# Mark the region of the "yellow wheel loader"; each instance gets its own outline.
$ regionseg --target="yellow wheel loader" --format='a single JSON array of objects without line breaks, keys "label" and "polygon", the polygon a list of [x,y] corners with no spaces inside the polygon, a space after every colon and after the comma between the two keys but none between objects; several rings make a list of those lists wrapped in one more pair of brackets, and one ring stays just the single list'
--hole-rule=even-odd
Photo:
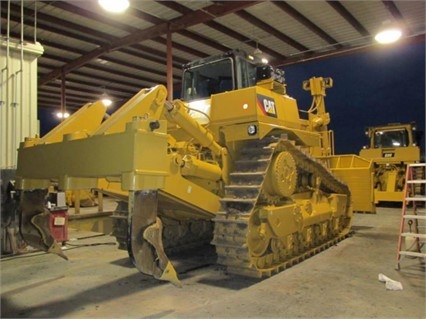
[{"label": "yellow wheel loader", "polygon": [[369,145],[363,148],[360,152],[360,156],[373,161],[374,171],[374,201],[377,205],[380,202],[402,202],[405,183],[405,176],[407,164],[419,162],[421,158],[419,144],[417,140],[415,123],[407,123],[403,124],[397,123],[386,124],[388,125],[373,126],[366,129],[366,135],[369,139]]},{"label": "yellow wheel loader", "polygon": [[[16,186],[21,192],[21,231],[25,239],[35,246],[63,256],[62,251],[50,234],[46,223],[48,212],[45,206],[45,198],[48,187],[53,181],[62,190],[95,189],[119,200],[115,214],[115,232],[120,248],[127,249],[135,265],[141,272],[180,285],[176,272],[168,257],[169,252],[207,242],[215,246],[219,264],[224,265],[229,273],[258,277],[270,276],[334,244],[349,234],[352,217],[350,188],[328,169],[331,146],[327,124],[331,121],[324,104],[325,91],[333,85],[330,78],[310,78],[302,86],[311,93],[317,106],[309,110],[308,119],[302,119],[295,99],[287,95],[283,71],[265,65],[243,52],[235,50],[230,52],[184,65],[182,96],[181,100],[167,101],[167,89],[161,85],[143,89],[103,122],[103,109],[96,103],[85,106],[63,123],[63,139],[50,141],[28,138],[19,147]],[[66,122],[76,124],[71,131]]]}]

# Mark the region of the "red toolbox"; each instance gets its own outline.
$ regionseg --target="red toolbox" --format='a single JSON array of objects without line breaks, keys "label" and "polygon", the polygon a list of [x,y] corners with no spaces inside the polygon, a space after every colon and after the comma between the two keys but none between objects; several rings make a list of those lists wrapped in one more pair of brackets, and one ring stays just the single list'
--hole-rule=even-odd
[{"label": "red toolbox", "polygon": [[50,218],[49,222],[50,230],[52,237],[59,243],[64,244],[68,239],[68,207],[55,207],[50,209]]}]

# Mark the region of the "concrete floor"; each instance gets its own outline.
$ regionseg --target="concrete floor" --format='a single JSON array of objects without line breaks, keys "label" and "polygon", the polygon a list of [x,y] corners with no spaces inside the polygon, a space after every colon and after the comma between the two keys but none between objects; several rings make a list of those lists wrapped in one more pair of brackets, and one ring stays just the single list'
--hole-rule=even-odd
[{"label": "concrete floor", "polygon": [[[138,272],[128,260],[127,253],[116,249],[114,238],[106,235],[84,238],[98,234],[85,231],[70,231],[70,238],[78,239],[67,243],[68,262],[56,256],[39,252],[1,259],[1,318],[65,317],[70,318],[273,318],[425,318],[425,264],[418,259],[403,259],[401,271],[394,270],[397,240],[401,208],[379,208],[376,215],[356,214],[354,218],[353,236],[319,254],[268,279],[257,281],[226,275],[221,268],[214,264],[214,255],[202,252],[193,258],[184,258],[177,267],[184,287],[180,290],[169,283],[157,281]],[[384,283],[378,281],[379,272],[403,284],[403,291],[387,291]],[[70,245],[86,245],[79,247]],[[206,265],[200,268],[200,263]]]}]

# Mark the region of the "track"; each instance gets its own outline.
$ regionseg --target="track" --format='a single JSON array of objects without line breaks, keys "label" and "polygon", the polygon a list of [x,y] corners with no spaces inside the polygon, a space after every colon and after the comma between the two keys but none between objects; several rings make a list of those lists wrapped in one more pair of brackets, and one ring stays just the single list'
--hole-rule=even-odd
[{"label": "track", "polygon": [[[225,196],[222,200],[222,211],[214,218],[215,226],[213,244],[215,245],[218,256],[218,263],[227,267],[227,272],[258,278],[265,276],[270,276],[327,248],[348,236],[350,225],[349,206],[346,210],[347,216],[339,218],[337,230],[332,224],[332,220],[322,220],[317,224],[306,227],[300,232],[269,238],[263,234],[264,230],[262,223],[257,217],[259,209],[263,206],[271,205],[272,199],[264,196],[264,184],[274,153],[282,151],[288,152],[295,158],[297,165],[297,171],[307,172],[321,180],[319,190],[325,194],[334,193],[347,195],[350,203],[350,193],[348,187],[333,176],[323,165],[300,150],[291,141],[268,138],[261,141],[256,140],[251,142],[244,148],[244,152],[236,163],[235,170],[231,175],[231,184],[226,187]],[[283,205],[293,202],[292,198],[287,198]],[[293,216],[287,216],[285,222],[292,222]]]},{"label": "track", "polygon": [[[209,220],[182,220],[180,221],[159,215],[163,223],[163,243],[165,252],[171,256],[209,244],[212,239],[213,223]],[[128,250],[130,244],[128,240],[129,236],[128,217],[128,203],[123,201],[119,201],[116,209],[111,217],[113,218],[113,236],[115,236],[119,246],[118,249]]]}]

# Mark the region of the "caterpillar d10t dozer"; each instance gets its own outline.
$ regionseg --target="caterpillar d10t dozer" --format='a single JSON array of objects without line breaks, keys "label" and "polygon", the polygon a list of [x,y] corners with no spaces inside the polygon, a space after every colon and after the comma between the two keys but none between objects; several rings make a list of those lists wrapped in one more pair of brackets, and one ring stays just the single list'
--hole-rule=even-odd
[{"label": "caterpillar d10t dozer", "polygon": [[[330,78],[312,78],[304,83],[304,88],[310,91],[319,106],[309,111],[309,119],[301,119],[296,101],[286,94],[283,72],[261,64],[239,50],[228,53],[184,65],[182,100],[166,101],[166,87],[160,85],[142,90],[102,123],[98,104],[88,105],[69,118],[67,122],[76,124],[72,130],[64,128],[62,140],[49,141],[29,138],[19,147],[16,186],[21,192],[22,235],[34,246],[62,255],[62,251],[49,232],[47,222],[49,213],[45,206],[46,190],[53,181],[61,190],[94,189],[119,199],[115,219],[115,232],[120,248],[127,249],[135,265],[141,272],[179,284],[175,269],[167,257],[167,253],[207,241],[215,245],[219,264],[226,266],[227,272],[256,277],[269,276],[330,246],[348,235],[352,218],[351,195],[348,186],[335,177],[326,166],[331,147],[327,127],[330,120],[324,106],[325,90],[333,85]],[[98,123],[97,127],[88,127],[83,123],[90,111],[92,121]]]},{"label": "caterpillar d10t dozer", "polygon": [[415,123],[392,123],[384,125],[368,127],[365,132],[369,140],[369,145],[363,148],[360,152],[360,156],[372,161],[374,168],[374,201],[377,205],[380,202],[402,202],[405,182],[406,168],[407,164],[419,162],[421,158],[419,143],[420,134],[417,134]]}]

